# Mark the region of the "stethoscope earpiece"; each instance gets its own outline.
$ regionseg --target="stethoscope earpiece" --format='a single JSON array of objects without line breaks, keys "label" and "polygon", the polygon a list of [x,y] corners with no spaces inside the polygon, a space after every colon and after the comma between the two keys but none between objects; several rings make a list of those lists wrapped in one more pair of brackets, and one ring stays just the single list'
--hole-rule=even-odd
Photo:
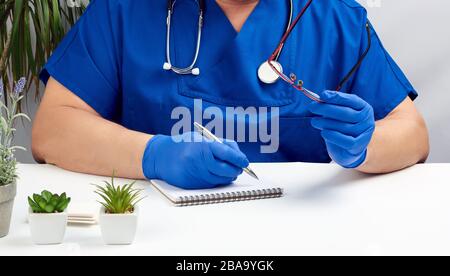
[{"label": "stethoscope earpiece", "polygon": [[200,75],[200,69],[198,68],[193,68],[191,73],[193,74],[191,75],[198,76]]},{"label": "stethoscope earpiece", "polygon": [[167,71],[171,70],[172,69],[172,65],[170,63],[166,62],[165,62],[163,66],[163,69]]}]

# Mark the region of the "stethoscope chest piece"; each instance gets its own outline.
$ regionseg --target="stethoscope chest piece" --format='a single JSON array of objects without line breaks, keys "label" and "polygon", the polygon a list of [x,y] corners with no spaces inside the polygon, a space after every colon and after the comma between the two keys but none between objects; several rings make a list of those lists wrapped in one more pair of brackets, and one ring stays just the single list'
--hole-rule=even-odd
[{"label": "stethoscope chest piece", "polygon": [[[260,81],[266,84],[272,84],[276,82],[279,78],[279,76],[272,68],[268,61],[267,61],[260,65],[260,66],[258,70],[258,77]],[[276,61],[271,61],[273,67],[274,66],[279,72],[283,73],[283,69],[280,63]]]}]

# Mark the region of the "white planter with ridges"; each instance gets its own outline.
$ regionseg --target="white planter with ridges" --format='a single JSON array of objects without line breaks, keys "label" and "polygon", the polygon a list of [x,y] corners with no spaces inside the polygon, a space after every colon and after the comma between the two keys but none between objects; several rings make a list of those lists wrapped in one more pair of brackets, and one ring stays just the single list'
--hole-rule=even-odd
[{"label": "white planter with ridges", "polygon": [[105,208],[103,206],[100,211],[99,221],[103,239],[105,244],[110,245],[125,245],[132,244],[134,240],[136,234],[138,221],[139,209],[137,206],[132,214],[109,214],[105,212]]},{"label": "white planter with ridges", "polygon": [[34,213],[29,207],[29,221],[32,241],[36,244],[41,245],[59,244],[63,242],[67,226],[68,215],[66,211],[62,213],[54,213],[48,214]]}]

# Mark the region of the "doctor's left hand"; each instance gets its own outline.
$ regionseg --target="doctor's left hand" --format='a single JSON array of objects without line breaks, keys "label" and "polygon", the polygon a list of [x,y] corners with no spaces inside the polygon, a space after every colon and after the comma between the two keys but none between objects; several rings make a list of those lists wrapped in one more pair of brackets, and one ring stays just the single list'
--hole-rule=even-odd
[{"label": "doctor's left hand", "polygon": [[338,164],[346,168],[357,168],[365,161],[367,154],[367,148],[370,142],[375,129],[374,111],[371,105],[356,95],[343,93],[334,91],[326,91],[321,94],[321,99],[325,102],[321,103],[314,102],[310,103],[308,107],[309,111],[318,116],[312,119],[311,123],[313,127],[320,130],[322,136],[325,141],[329,155]]}]

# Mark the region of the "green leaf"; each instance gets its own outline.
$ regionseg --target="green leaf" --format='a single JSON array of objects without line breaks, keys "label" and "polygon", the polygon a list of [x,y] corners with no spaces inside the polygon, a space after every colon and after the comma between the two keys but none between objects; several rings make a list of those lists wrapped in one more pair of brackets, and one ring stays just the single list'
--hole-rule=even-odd
[{"label": "green leaf", "polygon": [[24,0],[17,0],[15,1],[14,14],[12,31],[13,35],[17,36],[20,23],[20,19],[22,16],[23,9],[24,5]]},{"label": "green leaf", "polygon": [[28,201],[29,205],[34,213],[41,213],[42,211],[38,204],[35,202],[29,197],[28,196]]},{"label": "green leaf", "polygon": [[65,193],[60,196],[58,204],[56,206],[56,210],[59,212],[64,212],[64,211],[68,206],[71,200],[71,198],[67,198]]},{"label": "green leaf", "polygon": [[49,204],[54,207],[55,210],[56,208],[56,207],[60,201],[60,197],[56,194],[54,194],[51,198]]},{"label": "green leaf", "polygon": [[48,206],[47,204],[45,208],[44,208],[47,213],[53,213],[55,210],[55,206],[54,206],[50,204]]},{"label": "green leaf", "polygon": [[8,123],[7,123],[5,118],[2,115],[0,118],[0,131],[3,133],[7,133],[8,127]]},{"label": "green leaf", "polygon": [[54,27],[54,31],[55,35],[59,38],[62,38],[63,34],[63,30],[61,23],[60,7],[59,2],[58,0],[52,0],[52,6],[53,22],[52,26]]},{"label": "green leaf", "polygon": [[12,119],[15,120],[19,118],[24,118],[29,121],[31,122],[31,118],[26,114],[22,113],[17,113],[19,114],[14,115]]},{"label": "green leaf", "polygon": [[43,199],[40,195],[36,194],[33,194],[33,198],[36,203],[38,203],[38,202],[43,200]]},{"label": "green leaf", "polygon": [[47,205],[46,201],[42,199],[43,200],[37,201],[37,202],[39,206],[42,210],[46,210],[47,206]]},{"label": "green leaf", "polygon": [[64,212],[67,208],[71,200],[71,198],[66,198],[66,199],[61,201],[59,205],[58,205],[56,209],[57,209],[58,212]]},{"label": "green leaf", "polygon": [[9,148],[12,150],[18,150],[27,151],[27,149],[21,146],[13,146]]},{"label": "green leaf", "polygon": [[41,194],[44,199],[46,202],[50,202],[50,201],[53,196],[54,195],[50,192],[46,190],[44,190]]}]

